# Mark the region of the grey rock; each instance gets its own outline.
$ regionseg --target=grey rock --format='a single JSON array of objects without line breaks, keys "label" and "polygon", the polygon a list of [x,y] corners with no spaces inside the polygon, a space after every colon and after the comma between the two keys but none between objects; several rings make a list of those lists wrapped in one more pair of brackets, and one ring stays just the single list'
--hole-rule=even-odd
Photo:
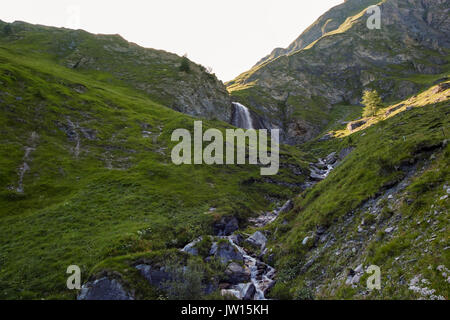
[{"label": "grey rock", "polygon": [[256,232],[248,238],[247,237],[246,242],[256,247],[259,247],[262,251],[265,247],[267,242],[267,239],[262,232],[258,231]]},{"label": "grey rock", "polygon": [[86,283],[82,288],[80,293],[77,298],[79,300],[134,300],[134,298],[131,294],[124,290],[123,286],[115,279],[111,279],[104,277],[95,281]]},{"label": "grey rock", "polygon": [[294,204],[293,204],[292,200],[288,200],[281,208],[278,212],[278,214],[281,214],[289,211],[293,209]]},{"label": "grey rock", "polygon": [[359,120],[357,121],[351,122],[347,125],[347,129],[350,131],[354,131],[356,129],[362,126],[368,122],[365,120]]},{"label": "grey rock", "polygon": [[194,255],[198,255],[198,251],[196,247],[196,246],[202,239],[202,237],[199,237],[199,238],[187,244],[181,251],[182,251],[189,254]]},{"label": "grey rock", "polygon": [[227,242],[221,242],[219,245],[216,241],[212,246],[209,254],[219,259],[224,264],[229,262],[233,260],[241,262],[243,261],[243,257],[242,255],[231,243]]},{"label": "grey rock", "polygon": [[305,246],[310,238],[309,236],[308,236],[304,238],[302,242],[303,243],[301,244]]},{"label": "grey rock", "polygon": [[239,229],[239,226],[238,221],[235,217],[231,216],[226,216],[228,217],[222,217],[219,221],[215,223],[213,227],[214,231],[215,236],[227,236],[231,234],[235,231]]},{"label": "grey rock", "polygon": [[165,271],[163,267],[157,268],[145,264],[141,264],[136,266],[136,269],[138,269],[143,277],[147,279],[151,285],[161,288],[164,282],[165,282],[171,279],[171,275],[167,272]]},{"label": "grey rock", "polygon": [[325,162],[327,164],[334,164],[337,160],[336,152],[333,152],[331,153],[326,157]]},{"label": "grey rock", "polygon": [[243,240],[243,239],[242,235],[238,234],[234,234],[230,236],[230,240],[235,244],[238,245],[240,245]]},{"label": "grey rock", "polygon": [[354,271],[356,272],[354,273],[362,273],[363,271],[363,265],[361,264],[357,266]]},{"label": "grey rock", "polygon": [[233,284],[243,283],[245,282],[249,282],[250,280],[251,275],[249,270],[247,270],[240,265],[234,262],[229,265],[228,266],[225,272],[226,275],[229,282]]},{"label": "grey rock", "polygon": [[394,229],[394,227],[389,227],[385,229],[386,234],[387,233],[391,233]]},{"label": "grey rock", "polygon": [[241,291],[241,295],[243,300],[252,300],[256,292],[256,289],[253,283],[249,283],[245,285],[244,285]]}]

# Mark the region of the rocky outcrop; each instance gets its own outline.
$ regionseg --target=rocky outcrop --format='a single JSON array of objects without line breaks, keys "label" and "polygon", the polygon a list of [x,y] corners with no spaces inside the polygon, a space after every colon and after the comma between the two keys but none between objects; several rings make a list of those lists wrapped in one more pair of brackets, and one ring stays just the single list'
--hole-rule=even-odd
[{"label": "rocky outcrop", "polygon": [[170,273],[166,271],[167,270],[163,267],[159,267],[159,268],[144,264],[136,265],[136,269],[140,271],[141,275],[146,279],[147,279],[150,284],[159,288],[162,288],[163,284],[167,281],[169,281],[172,277]]},{"label": "rocky outcrop", "polygon": [[296,51],[301,50],[327,33],[337,29],[347,18],[352,16],[370,6],[379,3],[379,0],[348,0],[343,3],[332,8],[324,14],[308,28],[293,42],[286,48],[276,48],[268,55],[260,60],[256,65],[259,65],[283,55],[287,55]]},{"label": "rocky outcrop", "polygon": [[89,282],[84,285],[83,286],[80,293],[77,298],[79,300],[134,300],[133,296],[123,288],[122,284],[116,279],[109,279],[108,277],[104,277],[91,282]]},{"label": "rocky outcrop", "polygon": [[[246,106],[259,112],[261,117],[269,119],[273,126],[278,127],[282,130],[282,141],[291,144],[299,144],[316,137],[333,120],[330,116],[330,111],[342,104],[360,105],[362,93],[365,88],[377,89],[384,99],[398,100],[406,98],[428,86],[420,81],[415,82],[411,75],[417,73],[435,75],[444,72],[447,57],[446,49],[450,48],[450,41],[446,32],[450,27],[448,19],[449,0],[430,1],[414,0],[387,0],[379,4],[381,12],[381,29],[372,30],[366,27],[370,15],[364,12],[353,12],[352,18],[343,23],[339,28],[318,38],[305,49],[295,51],[264,63],[241,75],[227,84],[231,94],[239,97]],[[310,33],[317,28],[314,24],[307,33]],[[348,0],[344,5],[354,2]]]}]

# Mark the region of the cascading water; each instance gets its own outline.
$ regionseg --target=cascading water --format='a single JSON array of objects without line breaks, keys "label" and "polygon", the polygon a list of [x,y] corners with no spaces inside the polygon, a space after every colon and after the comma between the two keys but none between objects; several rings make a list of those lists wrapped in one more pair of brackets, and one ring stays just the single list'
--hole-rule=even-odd
[{"label": "cascading water", "polygon": [[237,102],[233,102],[234,108],[235,106],[234,115],[232,121],[233,125],[239,128],[246,129],[254,129],[253,123],[249,109],[245,106]]}]

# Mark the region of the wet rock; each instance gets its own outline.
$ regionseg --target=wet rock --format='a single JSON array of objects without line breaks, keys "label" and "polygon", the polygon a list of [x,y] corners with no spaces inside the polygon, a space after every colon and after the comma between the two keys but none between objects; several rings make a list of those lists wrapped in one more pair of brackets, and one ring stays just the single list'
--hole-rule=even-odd
[{"label": "wet rock", "polygon": [[231,243],[227,242],[221,242],[219,243],[215,242],[212,246],[209,254],[219,259],[224,264],[229,262],[233,260],[241,262],[243,261],[243,256]]},{"label": "wet rock", "polygon": [[227,236],[231,234],[239,228],[238,220],[235,217],[229,216],[225,217],[222,217],[219,221],[215,223],[213,227],[214,231],[215,236]]},{"label": "wet rock", "polygon": [[171,279],[171,275],[167,272],[165,270],[163,266],[159,268],[144,264],[143,264],[135,266],[137,270],[138,269],[143,277],[147,279],[151,285],[161,288],[164,282],[165,282]]},{"label": "wet rock", "polygon": [[258,247],[262,250],[265,248],[267,242],[267,238],[261,233],[263,232],[257,231],[247,239],[246,238],[246,242],[247,242],[253,246]]},{"label": "wet rock", "polygon": [[240,234],[234,234],[230,236],[230,240],[237,245],[240,245],[243,240],[244,240],[242,235]]},{"label": "wet rock", "polygon": [[333,152],[331,153],[326,157],[325,162],[327,164],[334,164],[337,160],[336,152]]},{"label": "wet rock", "polygon": [[134,298],[131,294],[124,290],[123,286],[115,279],[110,279],[105,277],[94,281],[86,283],[82,288],[80,293],[77,298],[79,300],[134,300]]},{"label": "wet rock", "polygon": [[244,285],[241,291],[241,295],[243,300],[251,300],[253,299],[256,292],[256,288],[255,287],[252,283],[247,283],[249,284]]},{"label": "wet rock", "polygon": [[234,262],[229,265],[228,266],[225,272],[226,275],[228,280],[231,284],[236,284],[240,283],[249,282],[250,280],[251,275],[249,270],[247,270],[240,265]]}]

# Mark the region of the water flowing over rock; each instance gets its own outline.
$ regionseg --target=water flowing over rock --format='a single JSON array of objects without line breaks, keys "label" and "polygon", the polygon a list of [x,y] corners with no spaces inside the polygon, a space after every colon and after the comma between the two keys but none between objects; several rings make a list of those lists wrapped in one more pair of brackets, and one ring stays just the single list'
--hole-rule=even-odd
[{"label": "water flowing over rock", "polygon": [[235,126],[239,128],[248,129],[254,129],[253,121],[250,112],[248,108],[241,104],[237,102],[233,102],[234,110],[233,109],[232,124]]}]

